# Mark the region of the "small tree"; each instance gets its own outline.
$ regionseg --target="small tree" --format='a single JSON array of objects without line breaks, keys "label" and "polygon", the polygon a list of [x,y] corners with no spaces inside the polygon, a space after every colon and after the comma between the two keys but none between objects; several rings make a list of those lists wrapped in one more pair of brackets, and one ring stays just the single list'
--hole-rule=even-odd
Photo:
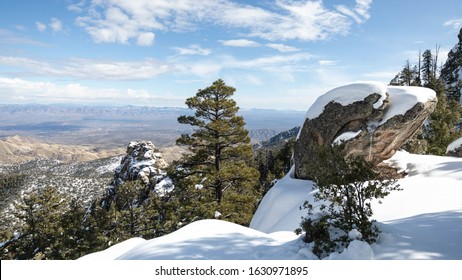
[{"label": "small tree", "polygon": [[[188,124],[196,128],[191,135],[184,134],[177,140],[177,144],[187,146],[190,152],[183,157],[176,172],[175,192],[182,191],[195,195],[196,200],[214,207],[227,220],[245,224],[249,222],[258,200],[258,171],[251,166],[253,155],[248,132],[244,127],[244,118],[236,115],[239,109],[231,97],[236,89],[226,85],[222,80],[217,80],[209,87],[198,91],[195,96],[187,99],[186,105],[195,111],[194,116],[182,116],[177,119],[181,124]],[[216,215],[214,210],[211,215]]]},{"label": "small tree", "polygon": [[352,239],[359,239],[371,243],[375,241],[378,235],[379,231],[371,219],[372,214],[371,201],[375,199],[382,199],[394,190],[398,191],[399,187],[393,179],[385,178],[376,170],[372,164],[359,157],[344,158],[343,144],[331,147],[319,147],[319,155],[320,161],[313,171],[316,175],[314,180],[318,190],[314,197],[320,204],[319,209],[307,201],[304,206],[308,211],[309,215],[302,220],[301,227],[306,233],[305,242],[314,242],[313,252],[320,257],[347,246]]}]

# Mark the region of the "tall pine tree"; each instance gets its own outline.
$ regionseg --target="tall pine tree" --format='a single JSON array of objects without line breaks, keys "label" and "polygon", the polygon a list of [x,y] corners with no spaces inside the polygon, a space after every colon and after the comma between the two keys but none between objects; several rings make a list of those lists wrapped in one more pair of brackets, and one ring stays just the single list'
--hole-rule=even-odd
[{"label": "tall pine tree", "polygon": [[235,91],[233,87],[227,86],[221,79],[216,81],[210,86],[197,92],[195,96],[187,99],[186,105],[195,111],[194,116],[182,116],[177,119],[180,123],[194,126],[194,132],[190,135],[184,134],[177,140],[177,144],[187,146],[190,152],[182,158],[177,174],[175,184],[177,192],[188,193],[187,197],[182,200],[182,206],[189,209],[194,219],[215,217],[219,216],[223,219],[245,225],[249,223],[259,198],[258,182],[259,172],[252,167],[253,153],[243,117],[236,115],[239,109],[232,97]]}]

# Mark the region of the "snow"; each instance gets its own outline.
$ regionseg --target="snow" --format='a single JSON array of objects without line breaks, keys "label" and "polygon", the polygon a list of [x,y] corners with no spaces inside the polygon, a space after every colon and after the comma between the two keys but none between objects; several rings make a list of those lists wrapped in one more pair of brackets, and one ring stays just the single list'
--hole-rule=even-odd
[{"label": "snow", "polygon": [[346,249],[342,252],[341,253],[335,252],[329,255],[328,259],[331,260],[369,260],[374,258],[374,252],[371,246],[366,242],[357,240],[353,240]]},{"label": "snow", "polygon": [[454,141],[450,144],[448,146],[446,152],[447,154],[450,151],[454,151],[462,146],[462,138],[460,138]]},{"label": "snow", "polygon": [[341,144],[341,142],[346,141],[347,141],[354,138],[359,134],[361,133],[361,130],[355,132],[349,131],[344,133],[338,136],[333,142],[333,144]]},{"label": "snow", "polygon": [[387,88],[390,96],[389,101],[389,106],[384,116],[379,125],[384,123],[388,120],[394,116],[399,115],[403,115],[417,103],[423,103],[427,102],[436,98],[436,93],[431,89],[423,87],[405,86],[388,86]]},{"label": "snow", "polygon": [[[382,232],[377,242],[371,245],[359,240],[353,240],[348,247],[341,252],[332,253],[325,259],[364,259],[462,259],[462,171],[462,159],[458,158],[410,154],[400,150],[387,163],[409,174],[398,182],[403,190],[394,192],[384,199],[382,204],[373,203],[374,218]],[[278,259],[282,260],[301,259],[318,259],[311,251],[310,245],[303,242],[301,236],[296,236],[293,231],[298,227],[302,216],[306,215],[306,210],[299,210],[305,200],[313,201],[313,182],[304,180],[294,179],[291,171],[287,176],[277,182],[264,198],[254,216],[250,228],[219,220],[203,220],[192,223],[171,234],[149,240],[134,238],[115,245],[104,251],[85,256],[80,260],[136,259],[140,260],[151,259],[222,259]],[[361,233],[354,231],[349,232],[350,239],[357,239]]]},{"label": "snow", "polygon": [[235,224],[218,220],[201,220],[188,225],[171,234],[144,242],[139,238],[127,240],[101,252],[90,254],[80,259],[81,260],[128,259],[144,260],[149,259],[180,260],[197,259],[278,259],[306,259],[306,252],[302,251],[302,256],[297,252],[304,247],[303,241],[293,233],[280,233],[268,234]]},{"label": "snow", "polygon": [[160,182],[155,185],[154,190],[158,195],[163,196],[173,191],[174,187],[173,181],[168,177],[164,177]]},{"label": "snow", "polygon": [[305,117],[309,119],[313,119],[319,116],[323,111],[325,106],[332,101],[339,103],[344,106],[351,104],[357,101],[361,101],[373,93],[377,93],[381,96],[379,100],[374,104],[374,108],[378,108],[382,106],[383,102],[386,98],[387,87],[383,84],[378,82],[360,82],[335,88],[331,90],[317,98],[317,99],[309,109],[307,112]]},{"label": "snow", "polygon": [[348,234],[349,239],[352,240],[357,239],[361,239],[362,237],[361,231],[360,233],[357,229],[352,229]]}]

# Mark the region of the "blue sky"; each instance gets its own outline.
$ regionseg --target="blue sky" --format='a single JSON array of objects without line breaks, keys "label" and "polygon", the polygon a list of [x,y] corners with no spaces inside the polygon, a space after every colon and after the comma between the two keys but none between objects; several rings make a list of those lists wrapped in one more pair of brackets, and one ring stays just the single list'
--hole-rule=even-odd
[{"label": "blue sky", "polygon": [[240,1],[236,0],[92,0],[45,0],[41,1],[1,0],[0,5],[0,103],[63,103],[160,106],[183,106],[186,99],[219,78],[237,89],[234,98],[241,108],[266,108],[307,110],[319,95],[334,87],[357,81],[373,80],[388,83],[409,59],[411,63],[416,62],[418,50],[433,49],[440,44],[440,61],[444,61],[448,52],[457,42],[458,31],[462,26],[462,0],[327,0],[323,1],[289,0]]}]

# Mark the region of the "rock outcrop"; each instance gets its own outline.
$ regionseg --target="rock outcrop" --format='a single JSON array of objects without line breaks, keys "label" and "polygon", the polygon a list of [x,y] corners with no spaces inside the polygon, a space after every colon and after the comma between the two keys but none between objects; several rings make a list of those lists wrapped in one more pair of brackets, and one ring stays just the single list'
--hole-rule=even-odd
[{"label": "rock outcrop", "polygon": [[462,28],[461,28],[458,35],[458,43],[449,51],[447,59],[441,70],[441,78],[443,79],[445,86],[445,91],[448,99],[453,100],[460,102],[462,93]]},{"label": "rock outcrop", "polygon": [[120,166],[115,171],[113,185],[117,187],[126,181],[140,180],[144,185],[155,185],[163,179],[166,175],[163,169],[167,167],[167,163],[162,159],[162,155],[156,151],[155,145],[150,141],[142,141],[140,142],[131,142],[127,147],[127,154],[122,160]]},{"label": "rock outcrop", "polygon": [[311,169],[318,162],[317,151],[318,147],[332,145],[343,141],[345,145],[345,156],[359,156],[376,164],[390,158],[420,127],[436,106],[436,95],[434,91],[425,88],[407,87],[387,87],[378,83],[358,83],[337,88],[320,97],[307,112],[307,117],[298,136],[295,146],[294,153],[295,174],[298,179],[312,179]]},{"label": "rock outcrop", "polygon": [[[101,205],[104,207],[108,207],[116,196],[118,188],[126,182],[135,181],[140,181],[147,193],[150,191],[156,192],[158,195],[162,196],[172,191],[174,187],[173,183],[164,170],[168,165],[162,157],[161,153],[157,151],[155,145],[150,141],[142,141],[138,142],[130,142],[127,148],[126,155],[122,159],[119,166],[115,170],[113,180],[105,192],[101,200]],[[146,197],[138,202],[141,204]]]}]

